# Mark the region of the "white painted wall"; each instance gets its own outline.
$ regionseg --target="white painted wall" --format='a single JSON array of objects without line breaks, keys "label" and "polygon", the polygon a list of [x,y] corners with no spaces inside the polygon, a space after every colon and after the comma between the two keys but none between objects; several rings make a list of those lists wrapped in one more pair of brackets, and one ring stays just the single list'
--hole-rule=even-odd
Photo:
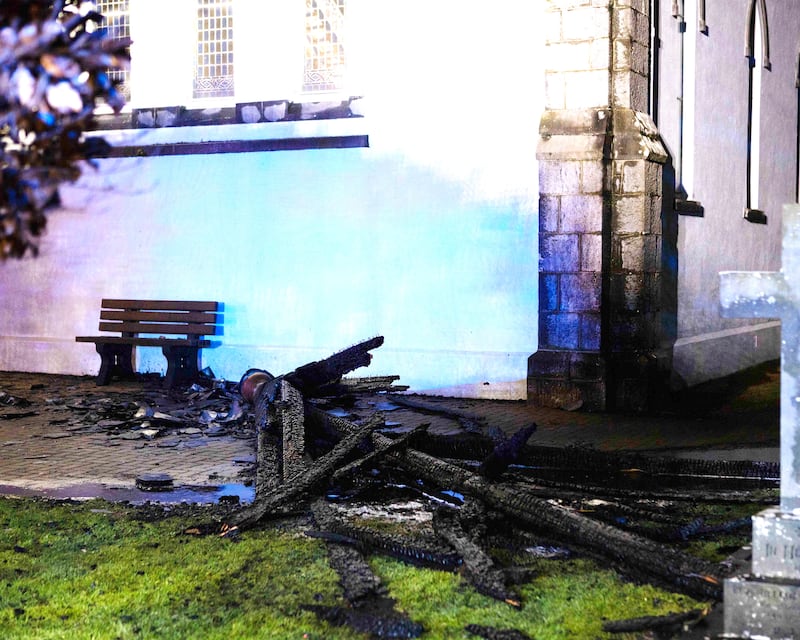
[{"label": "white painted wall", "polygon": [[[539,4],[525,0],[500,0],[490,5],[476,0],[411,1],[403,3],[362,2],[353,28],[358,37],[358,77],[368,102],[369,148],[106,160],[63,193],[64,209],[51,217],[39,258],[0,264],[0,369],[76,374],[95,374],[100,362],[91,345],[74,343],[74,336],[96,334],[101,297],[216,299],[225,302],[225,333],[218,348],[203,351],[203,362],[223,378],[236,379],[251,366],[281,373],[378,333],[387,339],[364,374],[397,374],[416,391],[524,398],[527,358],[537,348],[538,183],[535,155],[542,104],[541,38],[537,32]],[[164,360],[157,349],[138,349],[139,371],[164,371]]]},{"label": "white painted wall", "polygon": [[[795,86],[800,27],[800,13],[794,3],[768,2],[772,70],[761,72],[760,147],[759,196],[758,207],[768,215],[768,225],[753,224],[743,219],[747,185],[747,129],[748,69],[744,52],[747,0],[731,0],[725,3],[707,3],[708,34],[699,33],[694,21],[686,27],[687,46],[695,50],[691,60],[696,75],[687,81],[694,83],[693,122],[683,133],[694,132],[694,143],[685,145],[684,152],[694,154],[683,160],[692,170],[689,196],[703,204],[704,217],[678,217],[677,260],[678,295],[677,338],[674,347],[674,370],[681,384],[694,385],[780,356],[780,327],[779,322],[721,318],[719,303],[719,272],[726,270],[777,270],[781,268],[780,251],[783,204],[795,201],[797,120],[797,90]],[[677,22],[671,18],[670,3],[662,3],[662,57],[659,129],[671,154],[677,155],[679,134],[678,101],[680,75]]]}]

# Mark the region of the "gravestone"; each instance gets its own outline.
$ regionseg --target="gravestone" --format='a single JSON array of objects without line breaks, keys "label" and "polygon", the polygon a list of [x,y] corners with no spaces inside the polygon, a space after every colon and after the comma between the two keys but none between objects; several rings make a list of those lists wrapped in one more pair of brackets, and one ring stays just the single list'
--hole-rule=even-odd
[{"label": "gravestone", "polygon": [[783,247],[781,272],[720,272],[720,295],[722,315],[726,317],[779,318],[782,324],[780,425],[781,457],[780,505],[763,511],[753,517],[752,547],[752,566],[750,575],[727,579],[724,586],[725,637],[759,638],[771,640],[800,639],[800,205],[785,205],[783,211]]}]

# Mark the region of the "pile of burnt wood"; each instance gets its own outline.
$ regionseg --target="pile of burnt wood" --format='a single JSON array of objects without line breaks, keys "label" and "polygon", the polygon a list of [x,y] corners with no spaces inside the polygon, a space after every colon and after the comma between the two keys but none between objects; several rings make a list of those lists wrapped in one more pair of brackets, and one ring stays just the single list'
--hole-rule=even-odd
[{"label": "pile of burnt wood", "polygon": [[[213,533],[230,538],[268,519],[303,511],[311,513],[316,526],[309,534],[326,540],[331,566],[338,572],[348,607],[306,606],[322,618],[380,637],[419,637],[424,628],[397,610],[364,558],[369,553],[387,554],[411,563],[459,572],[477,591],[515,607],[524,606],[514,586],[531,578],[524,569],[500,566],[486,550],[502,545],[516,549],[547,544],[601,560],[631,579],[655,584],[705,600],[720,601],[723,579],[732,572],[730,564],[708,562],[689,555],[679,547],[692,537],[749,527],[747,518],[710,526],[689,515],[698,500],[709,499],[724,502],[774,502],[777,495],[771,479],[779,475],[776,466],[747,462],[678,461],[627,453],[614,454],[579,448],[560,449],[528,445],[536,427],[532,424],[507,437],[476,427],[456,436],[434,435],[423,425],[400,435],[390,433],[380,412],[356,421],[325,410],[320,398],[345,400],[355,394],[398,391],[397,376],[373,378],[342,378],[346,374],[371,362],[370,351],[384,342],[379,336],[277,377],[261,370],[248,370],[240,384],[241,395],[253,406],[257,429],[256,497],[253,503],[232,514],[226,522],[193,527],[193,532]],[[325,496],[333,493],[353,495],[382,481],[388,486],[426,486],[432,513],[432,536],[384,534],[343,517]],[[701,611],[681,615],[628,622],[618,628],[682,626],[703,618]],[[737,477],[750,483],[743,488],[697,489],[697,478]],[[638,484],[636,489],[602,481],[619,477],[621,471],[660,478],[653,486]],[[489,629],[476,624],[466,630],[483,638],[526,638],[520,631]],[[664,478],[692,476],[694,488],[667,487]],[[408,396],[391,396],[392,400],[424,408],[424,404]],[[547,470],[564,469],[580,470],[579,475],[548,474]],[[524,476],[523,469],[542,471]]]}]

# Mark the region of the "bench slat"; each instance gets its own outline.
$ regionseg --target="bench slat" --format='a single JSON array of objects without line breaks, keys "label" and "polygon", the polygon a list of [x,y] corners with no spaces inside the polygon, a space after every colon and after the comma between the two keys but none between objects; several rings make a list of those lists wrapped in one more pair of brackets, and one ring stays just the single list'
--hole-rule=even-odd
[{"label": "bench slat", "polygon": [[76,338],[76,342],[80,342],[100,344],[131,344],[135,346],[182,346],[204,348],[210,347],[212,343],[208,340],[198,339],[165,338],[161,339],[157,338],[126,337],[112,336],[105,337],[95,336],[80,336]]},{"label": "bench slat", "polygon": [[131,322],[99,322],[99,330],[103,331],[154,334],[172,334],[195,335],[215,335],[220,328],[213,325],[191,323],[181,324],[147,323]]},{"label": "bench slat", "polygon": [[103,299],[101,305],[105,309],[128,310],[154,310],[177,311],[206,311],[217,312],[219,303],[214,301],[186,301],[164,300],[142,300],[120,299]]},{"label": "bench slat", "polygon": [[116,311],[102,310],[100,314],[100,320],[125,321],[162,322],[193,323],[221,324],[221,316],[215,313],[205,312],[186,312],[182,313],[178,312],[156,311]]}]

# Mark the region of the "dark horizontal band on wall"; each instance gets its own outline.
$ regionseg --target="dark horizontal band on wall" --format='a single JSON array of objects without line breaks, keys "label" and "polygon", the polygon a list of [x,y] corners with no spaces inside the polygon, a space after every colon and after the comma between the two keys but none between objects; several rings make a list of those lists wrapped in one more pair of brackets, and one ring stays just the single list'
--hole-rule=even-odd
[{"label": "dark horizontal band on wall", "polygon": [[146,145],[134,145],[108,146],[92,154],[92,158],[151,157],[204,154],[241,153],[318,149],[369,148],[369,137],[365,135],[346,135],[344,136],[251,140],[235,140],[179,143],[162,143]]},{"label": "dark horizontal band on wall", "polygon": [[237,124],[252,124],[262,122],[284,122],[359,118],[363,116],[362,97],[356,96],[341,101],[295,102],[285,100],[238,103],[234,106],[202,109],[179,106],[144,108],[136,108],[126,113],[97,115],[90,129],[94,131],[128,129],[141,129],[206,126]]}]

